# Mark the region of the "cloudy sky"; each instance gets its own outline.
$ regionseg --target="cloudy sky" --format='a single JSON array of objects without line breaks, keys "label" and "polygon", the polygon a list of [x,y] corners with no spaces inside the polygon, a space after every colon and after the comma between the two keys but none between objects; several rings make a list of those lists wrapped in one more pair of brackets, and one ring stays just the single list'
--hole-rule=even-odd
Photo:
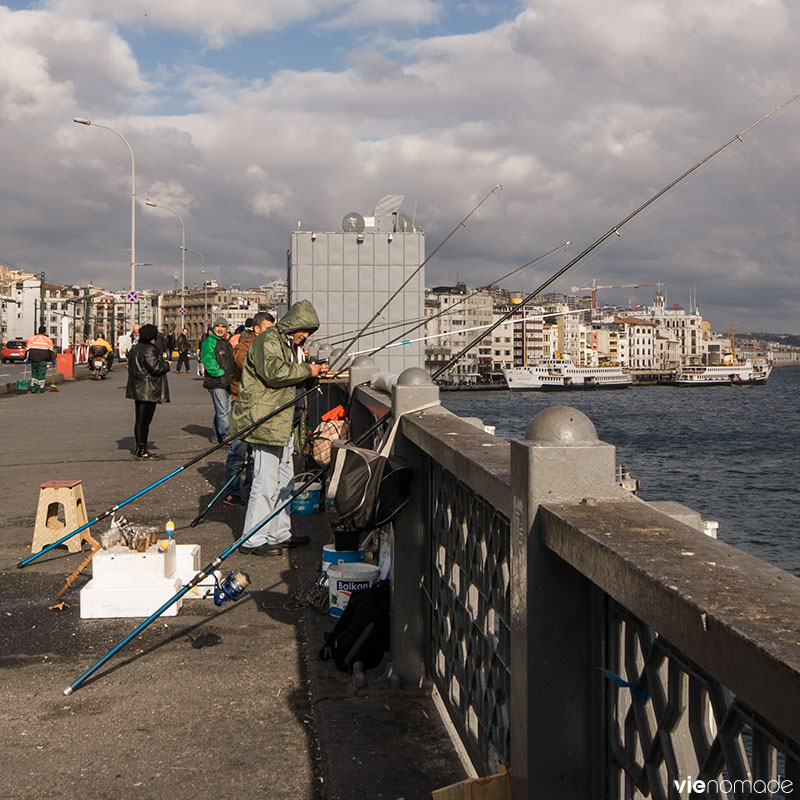
[{"label": "cloudy sky", "polygon": [[[283,274],[290,230],[339,230],[346,211],[369,215],[380,196],[405,194],[404,210],[424,229],[429,253],[496,184],[503,185],[427,266],[427,286],[457,281],[480,286],[570,239],[573,246],[504,284],[530,290],[704,156],[800,90],[800,5],[781,0],[463,0],[168,0],[45,0],[0,3],[0,263],[45,273],[50,281],[127,288],[130,238],[130,158],[123,142],[109,131],[72,123],[75,116],[117,129],[135,150],[137,209],[136,259],[155,265],[137,269],[137,286],[170,289],[180,268],[180,225],[171,213],[141,205],[146,197],[175,210],[186,224],[188,285],[201,281],[204,266],[225,285],[253,286]],[[714,328],[800,333],[799,225],[800,99],[718,155],[558,281],[553,288],[568,291],[571,285],[664,282],[669,302],[688,306],[691,291]],[[650,301],[652,289],[600,291],[600,301]]]}]

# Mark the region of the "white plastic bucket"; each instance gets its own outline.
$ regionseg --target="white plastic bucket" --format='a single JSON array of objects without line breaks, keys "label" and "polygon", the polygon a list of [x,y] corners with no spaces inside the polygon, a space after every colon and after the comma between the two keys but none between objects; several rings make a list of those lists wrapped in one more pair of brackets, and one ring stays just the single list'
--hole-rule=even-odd
[{"label": "white plastic bucket", "polygon": [[[292,501],[290,508],[290,514],[313,514],[318,512],[320,503],[321,485],[319,482],[313,482]],[[297,486],[301,485],[310,477],[310,473],[295,476],[293,480],[293,486]]]},{"label": "white plastic bucket", "polygon": [[329,567],[334,564],[363,562],[364,551],[363,549],[351,551],[337,551],[334,545],[330,544],[323,547],[322,562],[322,575],[323,579],[327,580],[327,572]]},{"label": "white plastic bucket", "polygon": [[380,570],[374,565],[357,562],[355,563],[346,563],[332,564],[328,567],[329,587],[329,612],[331,616],[340,617],[348,603],[352,592],[362,589],[368,588],[378,581]]}]

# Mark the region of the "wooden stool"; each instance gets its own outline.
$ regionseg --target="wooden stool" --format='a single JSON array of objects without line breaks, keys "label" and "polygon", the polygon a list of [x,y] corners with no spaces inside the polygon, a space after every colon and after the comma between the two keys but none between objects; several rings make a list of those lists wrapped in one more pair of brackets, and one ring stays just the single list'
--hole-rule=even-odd
[{"label": "wooden stool", "polygon": [[[88,522],[81,480],[52,480],[40,485],[40,490],[34,534],[31,549],[32,554],[38,552],[48,545],[58,540],[71,531],[75,530]],[[70,553],[81,551],[83,538],[82,533],[68,539],[63,543]],[[63,522],[59,517],[59,507],[63,507]]]}]

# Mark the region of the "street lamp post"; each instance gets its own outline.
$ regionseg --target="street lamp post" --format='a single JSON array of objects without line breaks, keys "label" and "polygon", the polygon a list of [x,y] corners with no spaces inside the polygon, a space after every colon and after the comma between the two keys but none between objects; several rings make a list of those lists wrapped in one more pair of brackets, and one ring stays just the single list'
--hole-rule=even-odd
[{"label": "street lamp post", "polygon": [[[204,283],[204,318],[201,327],[201,333],[205,334],[205,329],[208,323],[208,311],[207,292],[208,288],[207,283],[208,277],[208,273],[205,269],[200,272],[205,276]],[[188,250],[188,252],[193,252],[201,258],[206,268],[208,266],[205,257],[199,251],[193,250]]]},{"label": "street lamp post", "polygon": [[[113,128],[101,124],[93,123],[88,119],[76,117],[72,120],[78,124],[95,127],[107,130],[113,133],[123,140],[129,151],[131,159],[131,234],[130,261],[130,291],[135,292],[135,268],[136,264],[135,255],[135,210],[136,206],[135,193],[135,162],[133,149],[128,141],[120,132]],[[133,325],[133,308],[131,303],[131,329]]]},{"label": "street lamp post", "polygon": [[145,205],[155,208],[161,208],[170,212],[175,215],[180,223],[182,236],[181,245],[181,315],[185,315],[185,255],[186,251],[185,240],[185,228],[184,223],[180,215],[171,208],[157,203],[147,198]]}]

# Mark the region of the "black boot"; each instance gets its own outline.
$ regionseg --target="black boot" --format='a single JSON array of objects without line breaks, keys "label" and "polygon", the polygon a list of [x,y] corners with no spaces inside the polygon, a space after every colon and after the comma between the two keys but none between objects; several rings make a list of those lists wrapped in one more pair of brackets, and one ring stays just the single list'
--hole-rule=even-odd
[{"label": "black boot", "polygon": [[137,460],[160,460],[160,456],[149,452],[146,445],[137,448],[136,456]]}]

